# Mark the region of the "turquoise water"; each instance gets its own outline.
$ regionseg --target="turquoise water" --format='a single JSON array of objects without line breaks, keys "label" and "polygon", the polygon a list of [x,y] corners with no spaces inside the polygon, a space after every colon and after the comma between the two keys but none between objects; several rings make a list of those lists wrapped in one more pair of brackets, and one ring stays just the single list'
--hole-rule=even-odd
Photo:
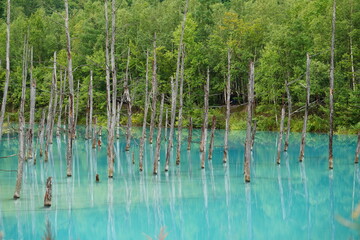
[{"label": "turquoise water", "polygon": [[[282,154],[281,165],[275,164],[277,133],[265,132],[257,132],[252,156],[251,183],[245,184],[243,178],[244,143],[245,131],[231,131],[229,138],[229,161],[227,165],[222,164],[223,130],[217,130],[215,138],[215,147],[212,161],[206,161],[206,168],[201,171],[199,147],[200,131],[195,129],[191,152],[186,150],[187,131],[184,131],[184,141],[180,167],[174,165],[176,151],[174,150],[169,173],[163,173],[166,141],[161,147],[160,175],[152,176],[152,168],[155,146],[146,145],[145,153],[144,172],[138,173],[138,148],[140,129],[135,128],[133,132],[134,138],[130,152],[125,152],[125,139],[123,134],[115,144],[116,157],[114,179],[107,179],[106,136],[102,135],[103,145],[101,149],[91,149],[91,143],[80,137],[74,143],[73,178],[66,178],[66,137],[55,138],[50,150],[50,160],[46,164],[38,155],[36,166],[30,161],[24,165],[24,180],[20,200],[12,200],[15,186],[16,172],[2,170],[17,170],[17,157],[0,159],[0,231],[5,239],[43,239],[46,222],[49,222],[55,239],[145,239],[150,235],[154,240],[164,226],[169,239],[359,239],[358,233],[343,226],[336,220],[338,216],[351,220],[351,213],[360,201],[360,173],[358,165],[353,165],[356,142],[356,136],[334,136],[334,170],[329,172],[327,159],[328,145],[328,135],[308,134],[304,163],[298,163],[300,134],[291,134],[289,152]],[[18,149],[17,138],[7,139],[6,134],[1,142],[0,157],[16,153]],[[53,176],[53,196],[51,208],[43,208],[43,200],[45,189],[45,181],[48,176]],[[100,183],[95,183],[95,173],[100,174]],[[83,129],[79,129],[78,136],[83,136]],[[134,155],[135,165],[131,164]]]}]

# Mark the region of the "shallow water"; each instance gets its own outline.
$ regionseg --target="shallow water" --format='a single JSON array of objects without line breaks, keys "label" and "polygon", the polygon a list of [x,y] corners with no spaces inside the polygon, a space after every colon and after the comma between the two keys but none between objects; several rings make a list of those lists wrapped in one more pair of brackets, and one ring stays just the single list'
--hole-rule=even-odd
[{"label": "shallow water", "polygon": [[[163,173],[166,142],[162,142],[159,176],[152,176],[152,168],[155,146],[146,144],[143,173],[138,172],[138,148],[140,129],[136,128],[133,131],[134,140],[130,152],[125,152],[125,142],[124,133],[115,144],[116,157],[114,179],[107,179],[106,136],[102,136],[103,148],[92,149],[90,142],[80,137],[74,143],[73,177],[66,178],[66,137],[55,138],[50,150],[49,162],[45,163],[37,152],[37,165],[30,160],[24,166],[24,176],[21,198],[15,201],[12,198],[14,191],[17,171],[3,171],[17,169],[17,157],[5,158],[0,159],[0,230],[6,239],[40,239],[44,236],[46,222],[49,222],[55,239],[145,239],[149,236],[155,239],[162,229],[168,234],[167,239],[359,239],[358,233],[343,226],[335,219],[339,216],[350,219],[351,213],[360,201],[360,173],[358,165],[353,165],[356,142],[356,135],[334,137],[334,171],[328,171],[328,135],[308,134],[304,162],[298,163],[300,134],[291,134],[289,151],[282,154],[280,166],[275,163],[277,133],[263,132],[257,133],[252,155],[251,176],[251,184],[245,184],[243,177],[244,146],[245,132],[232,130],[229,137],[229,161],[227,165],[222,164],[223,130],[216,130],[213,161],[206,161],[206,168],[201,171],[199,147],[200,131],[195,129],[191,151],[186,150],[187,130],[183,131],[183,141],[180,166],[174,165],[176,152],[174,150],[169,173]],[[12,155],[18,151],[17,138],[9,139],[4,135],[1,145],[0,156]],[[52,207],[43,208],[43,199],[45,191],[45,181],[48,176],[53,176],[53,192]],[[100,183],[95,183],[95,173],[100,174]],[[83,136],[84,128],[79,128],[78,136]],[[135,164],[131,164],[134,156]]]}]

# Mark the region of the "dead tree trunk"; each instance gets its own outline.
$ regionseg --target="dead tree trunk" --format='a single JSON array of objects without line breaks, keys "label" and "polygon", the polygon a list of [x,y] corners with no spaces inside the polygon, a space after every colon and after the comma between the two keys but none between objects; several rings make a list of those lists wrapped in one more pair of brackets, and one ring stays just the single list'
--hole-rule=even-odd
[{"label": "dead tree trunk", "polygon": [[181,150],[182,138],[182,121],[183,101],[183,94],[184,74],[185,49],[184,48],[185,46],[184,45],[182,51],[181,67],[180,80],[179,99],[179,104],[178,123],[178,134],[177,151],[176,164],[179,165],[180,163]]},{"label": "dead tree trunk", "polygon": [[163,113],[164,99],[164,94],[162,94],[160,110],[158,128],[157,139],[156,144],[156,148],[154,160],[153,174],[156,175],[158,171],[158,163],[160,159],[160,150],[161,142],[162,124]]},{"label": "dead tree trunk", "polygon": [[165,119],[164,130],[165,134],[164,132],[165,137],[165,141],[169,140],[168,139],[168,128],[167,130],[168,126],[168,109],[166,109]]},{"label": "dead tree trunk", "polygon": [[76,135],[77,129],[76,131],[78,119],[79,102],[79,98],[80,84],[79,80],[78,79],[77,86],[76,101],[75,120],[74,124],[75,132],[75,138],[77,134]]},{"label": "dead tree trunk", "polygon": [[302,162],[304,157],[304,153],[306,138],[307,125],[308,113],[308,109],[310,101],[310,61],[310,57],[308,53],[307,54],[307,61],[306,80],[306,88],[307,92],[306,99],[305,108],[304,121],[303,125],[301,142],[300,149],[299,161]]},{"label": "dead tree trunk", "polygon": [[91,69],[90,74],[90,79],[88,93],[88,105],[89,113],[87,119],[86,118],[87,122],[86,135],[87,139],[91,138],[92,127],[93,109],[93,72]]},{"label": "dead tree trunk", "polygon": [[39,149],[40,158],[43,154],[44,138],[45,132],[45,119],[46,113],[45,109],[43,109],[42,114],[41,122],[39,132],[40,130],[39,134],[40,150]]},{"label": "dead tree trunk", "polygon": [[226,122],[225,127],[224,144],[224,148],[223,163],[226,163],[228,158],[228,137],[230,125],[230,96],[231,88],[230,90],[231,74],[231,51],[232,50],[228,49],[228,70],[226,86]]},{"label": "dead tree trunk", "polygon": [[145,85],[145,99],[144,116],[142,128],[142,132],[139,149],[139,171],[143,171],[143,160],[144,146],[146,133],[146,129],[147,117],[149,106],[148,85],[148,79],[149,61],[149,55],[147,50],[146,64],[146,68]]},{"label": "dead tree trunk", "polygon": [[67,156],[67,176],[70,177],[72,176],[72,165],[73,145],[73,141],[75,133],[74,109],[74,89],[73,74],[72,63],[71,46],[71,42],[69,24],[68,1],[69,0],[65,0],[65,28],[67,43],[67,69],[69,85],[69,103],[68,122],[69,126],[68,127],[68,133]]},{"label": "dead tree trunk", "polygon": [[332,30],[331,49],[331,53],[330,74],[330,91],[329,95],[330,101],[330,119],[329,123],[330,127],[329,138],[329,169],[333,169],[333,129],[334,103],[334,95],[333,97],[334,89],[334,58],[335,52],[334,54],[335,48],[335,34],[336,14],[336,0],[334,0],[333,3],[333,7],[332,26]]},{"label": "dead tree trunk", "polygon": [[6,78],[4,88],[2,103],[1,107],[0,126],[0,140],[2,136],[2,129],[5,113],[7,99],[7,95],[10,78],[10,11],[11,5],[10,0],[7,0],[7,8],[6,33]]},{"label": "dead tree trunk", "polygon": [[60,89],[59,106],[59,111],[57,125],[56,136],[60,136],[61,128],[61,120],[63,105],[65,91],[66,81],[66,70],[64,73],[64,79],[61,72],[60,73],[60,80],[61,80],[60,85]]},{"label": "dead tree trunk", "polygon": [[125,151],[129,151],[130,149],[131,134],[132,120],[132,105],[131,101],[130,92],[128,84],[129,78],[129,73],[130,55],[130,48],[128,48],[128,56],[126,69],[124,85],[124,93],[126,100],[128,104],[127,110],[128,116],[127,126],[126,141],[126,146]]},{"label": "dead tree trunk", "polygon": [[355,158],[355,163],[357,164],[359,161],[360,147],[360,130],[358,133],[358,139],[356,151]]},{"label": "dead tree trunk", "polygon": [[214,145],[214,137],[216,125],[216,117],[217,116],[213,115],[212,122],[211,134],[210,143],[209,150],[208,159],[211,160],[212,158],[213,151]]},{"label": "dead tree trunk", "polygon": [[154,35],[154,41],[153,46],[154,50],[153,55],[153,66],[152,71],[153,69],[152,78],[152,108],[150,124],[149,141],[150,144],[152,144],[153,138],[154,129],[155,125],[156,108],[157,96],[158,92],[157,85],[157,71],[156,52],[156,32]]},{"label": "dead tree trunk", "polygon": [[257,121],[255,120],[253,121],[252,130],[252,142],[251,149],[252,151],[255,140],[256,133],[257,127]]},{"label": "dead tree trunk", "polygon": [[202,130],[202,137],[200,145],[200,152],[202,152],[201,159],[201,168],[205,168],[205,158],[206,148],[207,138],[208,120],[209,100],[209,90],[210,76],[209,67],[207,70],[207,78],[206,83],[204,87],[204,93],[205,91],[204,98],[204,120]]},{"label": "dead tree trunk", "polygon": [[93,136],[92,137],[92,148],[96,148],[97,142],[97,129],[96,131],[97,123],[97,119],[95,115],[92,120],[92,132]]},{"label": "dead tree trunk", "polygon": [[277,154],[277,164],[280,164],[281,156],[281,150],[283,135],[284,125],[285,111],[285,107],[283,106],[282,108],[281,115],[280,130],[278,139]]},{"label": "dead tree trunk", "polygon": [[187,149],[188,151],[191,150],[192,135],[193,125],[192,121],[192,117],[189,118],[188,134],[188,142]]},{"label": "dead tree trunk", "polygon": [[25,125],[24,109],[25,107],[26,90],[27,62],[27,41],[25,37],[24,45],[23,64],[22,85],[21,103],[20,107],[19,116],[19,150],[18,161],[17,178],[15,191],[13,196],[14,200],[20,198],[20,193],[22,184],[23,170],[23,165],[25,158]]},{"label": "dead tree trunk", "polygon": [[116,139],[119,139],[120,137],[120,120],[121,104],[119,103],[117,104],[116,119],[115,127],[116,129]]},{"label": "dead tree trunk", "polygon": [[188,7],[188,0],[186,0],[182,25],[182,29],[180,37],[179,50],[178,48],[177,65],[175,79],[175,83],[173,83],[173,92],[172,97],[171,116],[170,131],[166,155],[165,170],[166,171],[168,171],[170,158],[171,150],[173,144],[174,128],[175,121],[176,107],[177,96],[179,79],[180,68],[180,64],[182,52],[183,40],[185,27],[187,11]]},{"label": "dead tree trunk", "polygon": [[54,114],[56,110],[56,102],[56,97],[57,95],[56,90],[57,92],[56,83],[57,78],[56,71],[56,65],[57,67],[56,58],[56,52],[54,52],[54,62],[52,78],[52,82],[50,98],[49,103],[47,121],[46,143],[45,148],[45,161],[48,161],[48,148],[51,143],[52,145],[52,141],[53,135],[52,136],[53,130],[52,130],[54,119]]},{"label": "dead tree trunk", "polygon": [[34,129],[35,109],[36,85],[36,81],[33,77],[33,48],[31,48],[30,57],[30,114],[29,127],[27,137],[27,148],[28,146],[27,154],[27,158],[33,158],[33,133]]},{"label": "dead tree trunk", "polygon": [[46,182],[46,190],[44,198],[44,207],[50,207],[52,203],[51,204],[52,198],[52,178],[50,177],[49,176]]},{"label": "dead tree trunk", "polygon": [[116,8],[115,4],[116,0],[112,0],[112,23],[111,30],[112,28],[111,39],[111,43],[110,52],[111,62],[112,84],[112,106],[110,110],[111,114],[110,129],[108,135],[108,146],[107,150],[108,158],[108,177],[111,178],[113,177],[113,171],[114,173],[113,165],[115,157],[113,156],[115,155],[114,148],[114,134],[115,122],[116,112],[117,80],[116,72],[115,57],[115,39],[116,17]]},{"label": "dead tree trunk", "polygon": [[[352,83],[353,91],[357,90],[356,89],[356,81],[355,72],[354,61],[353,46],[353,42],[352,35],[350,32],[349,36],[350,50],[351,70],[352,78]],[[354,30],[353,29],[353,24],[352,20],[353,14],[353,3],[351,0],[350,7],[350,31]]]},{"label": "dead tree trunk", "polygon": [[290,92],[289,87],[289,85],[287,81],[285,81],[285,86],[287,95],[288,105],[288,111],[287,128],[286,138],[285,140],[284,151],[288,151],[289,139],[291,127],[291,119],[292,105]]},{"label": "dead tree trunk", "polygon": [[244,172],[245,182],[250,182],[250,173],[251,153],[251,138],[252,140],[251,133],[251,127],[252,117],[252,112],[254,101],[254,64],[252,61],[250,65],[249,88],[248,93],[247,119],[247,125],[246,138],[245,151]]}]

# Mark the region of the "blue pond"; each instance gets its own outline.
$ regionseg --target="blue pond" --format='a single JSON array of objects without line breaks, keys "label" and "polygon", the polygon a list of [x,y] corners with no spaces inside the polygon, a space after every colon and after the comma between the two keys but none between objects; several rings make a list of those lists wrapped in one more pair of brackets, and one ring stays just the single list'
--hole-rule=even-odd
[{"label": "blue pond", "polygon": [[[167,239],[359,239],[358,232],[342,225],[338,220],[341,217],[351,221],[351,213],[360,202],[360,173],[358,165],[354,165],[356,135],[344,135],[334,136],[334,170],[328,171],[328,135],[308,134],[304,162],[298,163],[300,134],[295,133],[290,136],[289,152],[281,154],[281,165],[275,164],[277,133],[265,132],[257,132],[252,154],[251,171],[251,184],[245,184],[243,174],[244,149],[245,131],[231,131],[229,138],[229,161],[227,165],[222,164],[224,131],[217,130],[215,136],[215,147],[212,161],[206,161],[205,169],[200,169],[200,155],[199,151],[200,131],[195,129],[191,151],[186,150],[187,130],[183,131],[183,143],[180,166],[175,165],[176,152],[174,147],[169,173],[164,173],[164,166],[166,141],[162,141],[160,167],[158,176],[152,176],[152,168],[155,149],[155,145],[146,144],[144,170],[141,174],[138,170],[138,149],[140,129],[134,128],[132,146],[129,152],[125,152],[125,143],[124,132],[115,143],[116,157],[114,179],[107,179],[106,136],[102,136],[103,143],[102,148],[92,149],[91,142],[84,139],[84,129],[80,127],[74,146],[73,177],[66,178],[66,137],[62,136],[54,139],[50,149],[48,162],[44,162],[37,152],[36,166],[31,159],[24,164],[24,174],[21,198],[16,201],[12,199],[15,187],[16,173],[18,157],[0,158],[0,231],[4,239],[42,239],[46,230],[46,223],[50,224],[54,239],[149,239],[156,239],[161,231],[168,233]],[[18,139],[11,135],[9,140],[5,134],[1,142],[0,156],[12,155],[18,151]],[[42,207],[47,176],[53,176],[53,194],[52,205],[49,209]],[[98,172],[101,182],[95,183],[95,176]]]}]

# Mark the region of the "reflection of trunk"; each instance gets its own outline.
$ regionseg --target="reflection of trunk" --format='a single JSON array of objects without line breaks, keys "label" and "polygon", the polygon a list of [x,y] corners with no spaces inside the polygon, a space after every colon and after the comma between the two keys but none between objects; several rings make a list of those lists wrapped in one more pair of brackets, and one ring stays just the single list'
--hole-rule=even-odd
[{"label": "reflection of trunk", "polygon": [[158,128],[157,138],[156,145],[156,150],[154,159],[154,163],[153,174],[155,174],[156,175],[158,171],[158,162],[160,159],[160,151],[161,141],[162,123],[163,114],[164,98],[164,94],[162,94],[161,104],[160,109],[159,119]]},{"label": "reflection of trunk", "polygon": [[17,176],[16,187],[14,195],[14,199],[16,199],[20,198],[20,193],[22,184],[23,170],[23,165],[25,158],[25,122],[24,111],[25,105],[26,91],[26,87],[27,65],[27,41],[25,38],[24,44],[23,65],[22,87],[21,102],[19,114],[19,148],[18,163]]},{"label": "reflection of trunk", "polygon": [[360,146],[360,130],[358,133],[358,141],[356,150],[355,159],[355,163],[358,163],[359,162],[359,158]]},{"label": "reflection of trunk", "polygon": [[226,163],[228,158],[228,137],[229,131],[230,125],[229,127],[230,115],[230,94],[231,88],[230,84],[231,80],[231,51],[232,50],[228,49],[228,70],[226,86],[226,122],[225,129],[224,144],[224,148],[223,163]]},{"label": "reflection of trunk", "polygon": [[1,107],[0,126],[0,140],[2,136],[2,129],[4,118],[6,106],[7,99],[7,95],[10,78],[10,11],[11,5],[10,0],[7,0],[7,14],[6,27],[7,25],[6,32],[6,78],[4,87],[2,103]]},{"label": "reflection of trunk", "polygon": [[178,136],[177,151],[176,164],[179,165],[180,163],[181,144],[182,142],[182,120],[183,102],[183,93],[184,75],[184,68],[185,52],[184,45],[182,50],[181,67],[180,81],[179,100],[179,104],[178,123]]},{"label": "reflection of trunk", "polygon": [[31,48],[30,57],[30,63],[31,61],[30,70],[30,114],[29,127],[27,137],[27,145],[28,149],[27,154],[27,158],[33,158],[33,132],[34,128],[35,110],[35,104],[36,98],[35,100],[36,92],[36,81],[33,77],[33,48]]},{"label": "reflection of trunk", "polygon": [[291,125],[291,117],[292,105],[290,92],[288,83],[289,82],[285,81],[285,86],[287,95],[288,105],[288,112],[287,129],[285,142],[284,151],[286,151],[288,150],[289,140]]},{"label": "reflection of trunk", "polygon": [[254,100],[254,64],[252,61],[250,64],[249,89],[248,96],[247,117],[247,127],[246,136],[245,155],[244,168],[245,172],[244,176],[245,178],[245,182],[250,182],[250,171],[251,151],[251,138],[252,140],[251,133],[252,112]]},{"label": "reflection of trunk", "polygon": [[193,128],[192,117],[189,118],[188,134],[188,141],[187,150],[191,150],[192,133]]},{"label": "reflection of trunk", "polygon": [[304,156],[304,152],[306,137],[307,122],[308,116],[308,110],[310,99],[310,57],[308,53],[307,56],[307,62],[306,81],[307,85],[306,86],[307,93],[306,97],[305,110],[304,120],[302,134],[300,149],[299,161],[301,162],[303,160]]},{"label": "reflection of trunk", "polygon": [[329,92],[330,100],[329,104],[330,110],[330,120],[329,122],[330,126],[329,139],[329,169],[333,169],[333,129],[334,103],[333,97],[334,89],[334,58],[335,52],[334,54],[335,48],[335,33],[336,13],[336,0],[334,0],[333,3],[333,9],[332,24],[332,28],[331,49],[331,53],[330,74],[330,94]]},{"label": "reflection of trunk", "polygon": [[152,109],[150,127],[149,140],[150,144],[152,144],[153,138],[154,129],[155,125],[156,107],[157,97],[158,92],[157,87],[157,72],[156,53],[156,33],[154,34],[153,53],[153,63],[152,70],[153,68],[152,79]]},{"label": "reflection of trunk", "polygon": [[65,25],[67,44],[67,62],[68,60],[67,66],[69,86],[69,103],[68,122],[69,126],[68,127],[68,134],[67,155],[67,176],[70,177],[72,176],[73,144],[73,140],[75,132],[74,117],[74,91],[73,74],[72,63],[71,46],[71,42],[69,26],[68,2],[68,1],[69,0],[65,0],[65,14],[66,12],[65,21]]},{"label": "reflection of trunk", "polygon": [[281,116],[280,129],[278,141],[277,154],[277,164],[280,164],[281,154],[281,150],[283,134],[284,123],[285,113],[285,108],[284,106],[282,107]]},{"label": "reflection of trunk", "polygon": [[214,136],[216,125],[216,117],[217,116],[213,115],[212,122],[211,134],[210,143],[209,150],[208,159],[211,160],[212,158],[213,151],[214,145]]},{"label": "reflection of trunk", "polygon": [[146,134],[146,130],[147,116],[149,107],[148,86],[148,63],[149,57],[148,52],[147,50],[146,67],[145,86],[145,104],[144,117],[143,121],[142,132],[139,149],[139,170],[142,171],[143,169],[143,160],[144,146]]},{"label": "reflection of trunk", "polygon": [[210,76],[209,69],[208,67],[207,74],[207,79],[206,84],[204,87],[205,96],[204,97],[204,120],[202,130],[202,137],[200,146],[201,158],[201,168],[204,168],[205,166],[205,156],[206,150],[207,136],[208,124],[208,120],[209,100],[209,88]]},{"label": "reflection of trunk", "polygon": [[128,48],[128,57],[127,61],[125,78],[124,85],[124,92],[125,98],[128,104],[127,103],[127,108],[128,118],[127,125],[126,142],[126,146],[125,151],[129,151],[130,147],[131,135],[132,117],[132,105],[130,95],[130,91],[128,85],[129,77],[129,73],[130,55],[130,48]]}]

